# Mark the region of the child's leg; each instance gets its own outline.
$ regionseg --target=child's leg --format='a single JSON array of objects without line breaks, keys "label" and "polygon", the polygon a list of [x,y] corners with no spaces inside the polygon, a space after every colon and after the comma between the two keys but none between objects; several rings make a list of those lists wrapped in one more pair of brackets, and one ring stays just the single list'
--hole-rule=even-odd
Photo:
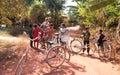
[{"label": "child's leg", "polygon": [[39,44],[37,41],[37,49]]},{"label": "child's leg", "polygon": [[89,42],[87,42],[87,52],[89,56],[89,50],[90,50],[89,46]]},{"label": "child's leg", "polygon": [[35,42],[33,42],[34,44],[34,48],[35,46]]},{"label": "child's leg", "polygon": [[84,52],[86,49],[85,50],[86,41],[84,41],[84,45],[83,52],[84,54]]}]

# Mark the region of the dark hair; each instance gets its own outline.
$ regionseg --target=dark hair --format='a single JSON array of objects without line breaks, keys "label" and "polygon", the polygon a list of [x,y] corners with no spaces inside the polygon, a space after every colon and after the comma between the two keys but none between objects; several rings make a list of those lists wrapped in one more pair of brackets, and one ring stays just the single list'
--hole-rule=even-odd
[{"label": "dark hair", "polygon": [[32,28],[32,24],[30,24],[29,27]]},{"label": "dark hair", "polygon": [[34,27],[37,27],[37,24],[34,24]]},{"label": "dark hair", "polygon": [[99,31],[102,32],[104,31],[100,29]]},{"label": "dark hair", "polygon": [[86,28],[85,26],[85,29],[89,29],[88,25]]},{"label": "dark hair", "polygon": [[63,24],[63,27],[66,27],[65,23],[61,23],[62,26]]},{"label": "dark hair", "polygon": [[49,26],[53,26],[53,23],[50,23]]}]

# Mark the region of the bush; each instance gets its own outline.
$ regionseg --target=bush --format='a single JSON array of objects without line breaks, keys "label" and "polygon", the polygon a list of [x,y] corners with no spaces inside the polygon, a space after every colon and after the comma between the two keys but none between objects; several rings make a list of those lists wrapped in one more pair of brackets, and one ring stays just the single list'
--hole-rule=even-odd
[{"label": "bush", "polygon": [[7,19],[9,18],[4,17],[2,18],[1,18],[0,22],[1,20],[1,24],[6,24],[7,26],[11,26],[12,24],[11,20]]},{"label": "bush", "polygon": [[10,35],[15,36],[17,36],[23,33],[24,30],[22,26],[12,26],[7,28],[9,29],[6,31],[8,31]]}]

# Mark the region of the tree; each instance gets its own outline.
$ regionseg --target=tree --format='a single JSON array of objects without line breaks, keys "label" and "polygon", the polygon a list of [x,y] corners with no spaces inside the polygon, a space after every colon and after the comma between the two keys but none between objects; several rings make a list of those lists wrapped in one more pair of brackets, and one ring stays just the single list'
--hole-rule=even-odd
[{"label": "tree", "polygon": [[23,0],[8,0],[10,1],[6,0],[0,0],[0,15],[2,15],[12,17],[19,17],[17,16],[26,17],[27,15],[27,9]]},{"label": "tree", "polygon": [[[55,26],[56,26],[58,25],[59,21],[60,20],[58,20],[61,15],[61,10],[63,9],[63,5],[65,2],[65,0],[43,0],[43,1],[46,5],[47,8],[51,15],[54,19]],[[55,28],[56,28],[57,27],[55,27]]]},{"label": "tree", "polygon": [[16,20],[16,18],[20,20],[26,18],[27,16],[27,10],[24,0],[0,0],[0,15],[1,17],[0,18],[5,17],[9,18],[11,20]]},{"label": "tree", "polygon": [[[44,21],[45,17],[47,14],[46,6],[43,4],[36,4],[34,5],[33,5],[30,11],[30,18],[31,18],[33,22],[40,23],[42,23]],[[43,10],[43,8],[44,8],[44,9]]]}]

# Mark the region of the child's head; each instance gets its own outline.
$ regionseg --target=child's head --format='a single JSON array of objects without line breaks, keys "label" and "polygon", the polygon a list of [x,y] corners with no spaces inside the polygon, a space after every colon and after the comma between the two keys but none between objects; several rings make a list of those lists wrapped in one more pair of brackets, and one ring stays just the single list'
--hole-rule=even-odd
[{"label": "child's head", "polygon": [[29,27],[32,28],[32,24],[30,24]]},{"label": "child's head", "polygon": [[65,28],[66,27],[64,23],[61,23],[60,27],[63,28]]},{"label": "child's head", "polygon": [[86,27],[85,30],[88,31],[89,31],[89,27]]},{"label": "child's head", "polygon": [[46,16],[45,21],[48,21],[48,18]]},{"label": "child's head", "polygon": [[100,28],[99,33],[102,34],[103,30],[102,31]]},{"label": "child's head", "polygon": [[35,29],[37,26],[37,24],[34,24]]}]

